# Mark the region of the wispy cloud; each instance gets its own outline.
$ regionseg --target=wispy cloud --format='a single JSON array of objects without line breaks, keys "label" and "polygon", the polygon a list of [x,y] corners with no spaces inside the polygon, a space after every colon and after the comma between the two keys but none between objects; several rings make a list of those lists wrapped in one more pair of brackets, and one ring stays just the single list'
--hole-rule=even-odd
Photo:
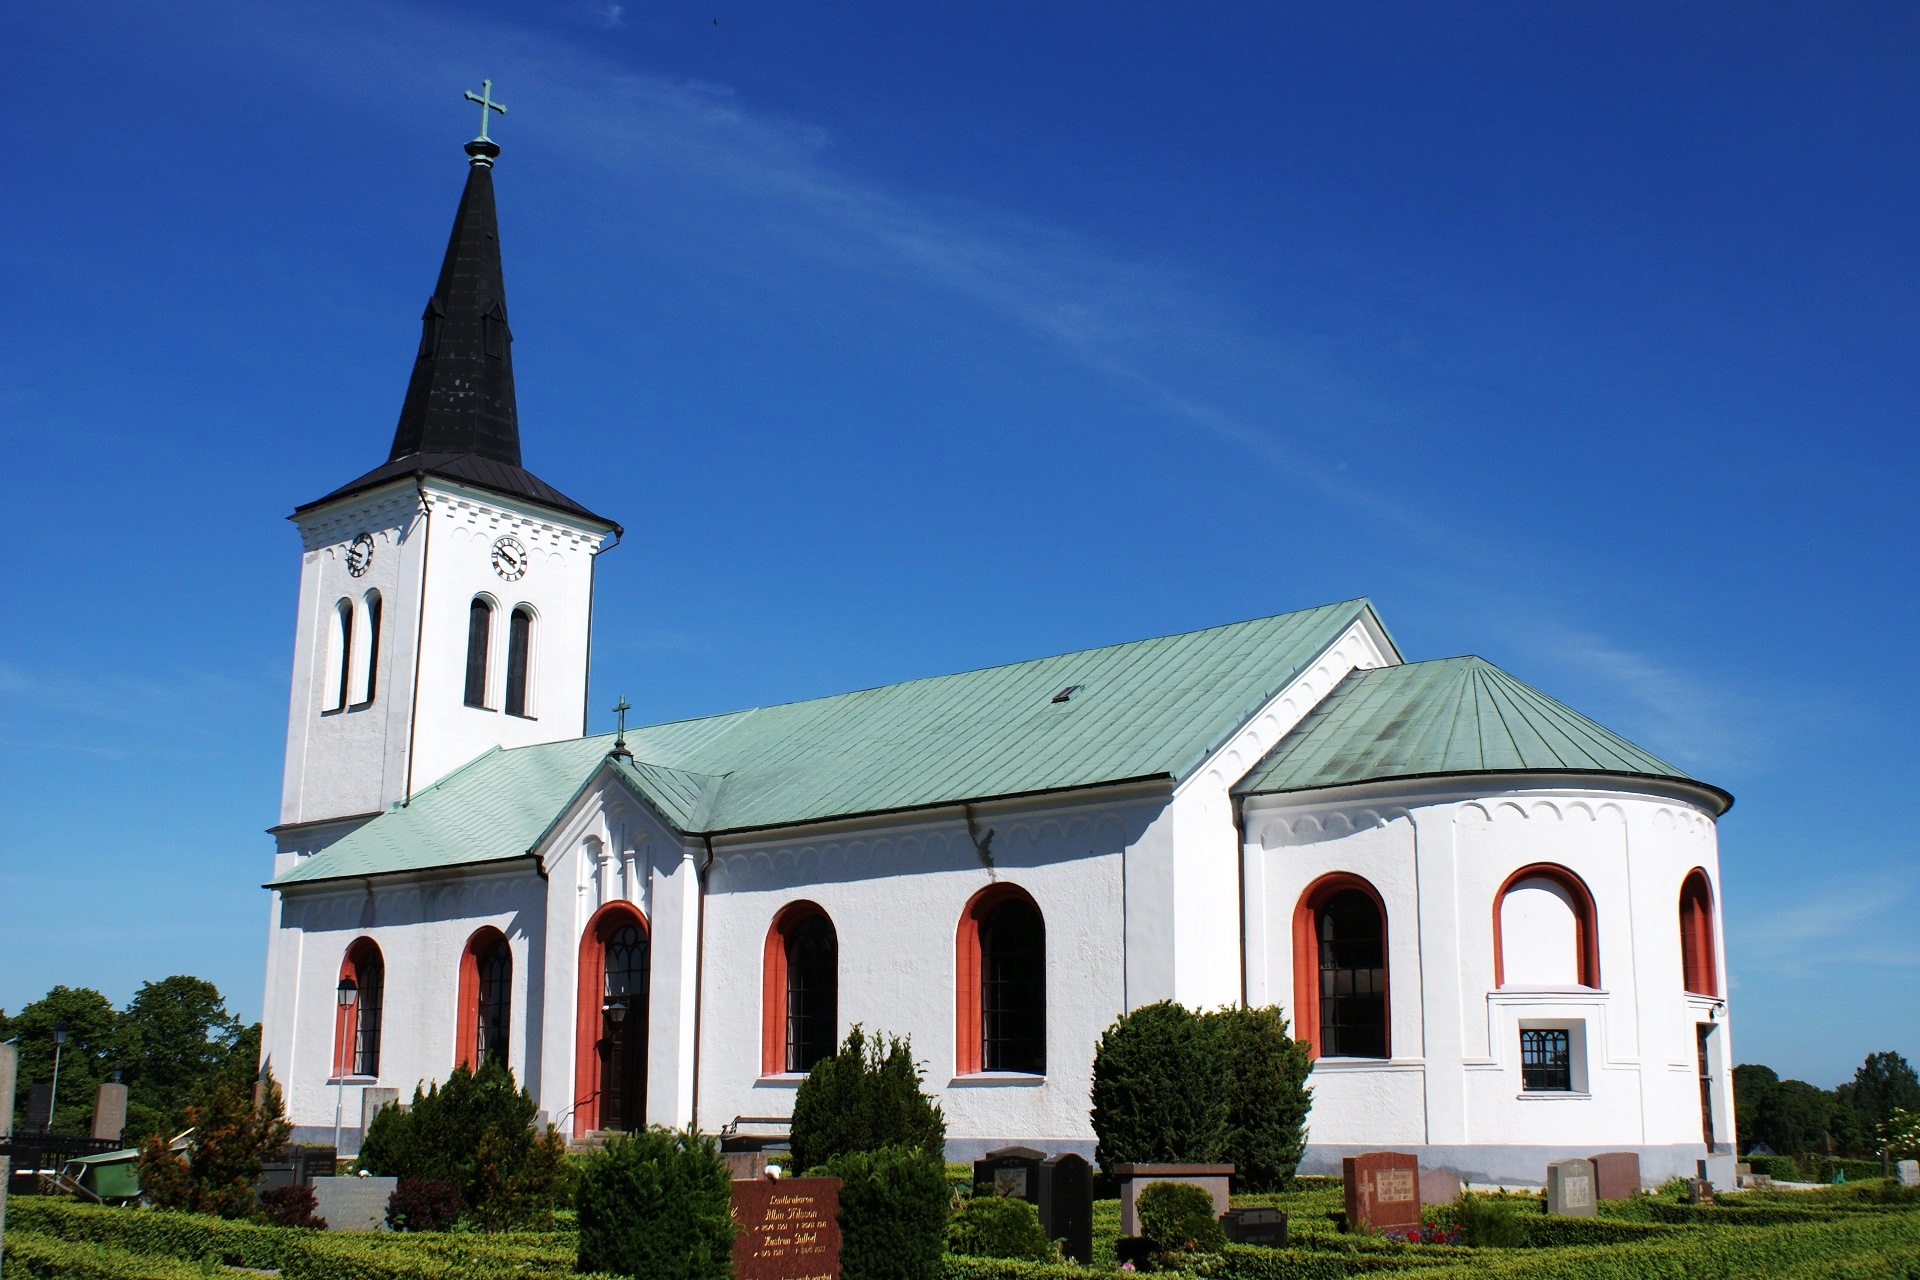
[{"label": "wispy cloud", "polygon": [[1920,896],[1908,874],[1823,880],[1823,888],[1800,887],[1784,902],[1748,904],[1729,920],[1731,957],[1741,970],[1786,975],[1806,975],[1845,969],[1920,970],[1920,942],[1914,941],[1910,924]]}]

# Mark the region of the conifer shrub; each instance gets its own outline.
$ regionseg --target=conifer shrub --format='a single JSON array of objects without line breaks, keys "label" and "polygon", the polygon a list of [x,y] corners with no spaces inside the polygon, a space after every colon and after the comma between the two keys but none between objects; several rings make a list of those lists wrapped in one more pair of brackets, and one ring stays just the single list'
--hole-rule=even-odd
[{"label": "conifer shrub", "polygon": [[1273,1192],[1287,1189],[1304,1149],[1311,1094],[1305,1083],[1311,1065],[1303,1045],[1290,1037],[1286,1020],[1276,1008],[1226,1009],[1200,1015],[1168,1000],[1139,1008],[1117,1020],[1101,1037],[1094,1060],[1091,1121],[1098,1141],[1096,1159],[1107,1173],[1118,1163],[1165,1162],[1190,1163],[1233,1162],[1236,1191]]},{"label": "conifer shrub", "polygon": [[942,1110],[925,1094],[909,1041],[900,1037],[868,1037],[857,1023],[834,1056],[816,1063],[796,1093],[789,1130],[794,1168],[813,1169],[849,1152],[875,1151],[887,1146],[909,1146],[924,1151],[938,1161],[943,1159],[946,1129]]},{"label": "conifer shrub", "polygon": [[1155,1182],[1141,1189],[1136,1202],[1136,1213],[1142,1235],[1148,1240],[1161,1265],[1170,1269],[1178,1267],[1182,1259],[1194,1254],[1220,1253],[1226,1242],[1223,1228],[1215,1214],[1213,1196],[1203,1188],[1181,1182]]},{"label": "conifer shrub", "polygon": [[564,1140],[553,1129],[536,1125],[537,1104],[500,1060],[489,1057],[477,1071],[458,1065],[445,1083],[416,1089],[409,1108],[381,1108],[368,1127],[357,1162],[359,1169],[376,1175],[452,1182],[475,1227],[487,1231],[551,1229],[553,1210],[566,1183]]},{"label": "conifer shrub", "polygon": [[269,1074],[262,1084],[258,1106],[254,1099],[254,1075],[244,1062],[237,1062],[217,1079],[205,1101],[188,1107],[187,1116],[194,1129],[193,1145],[183,1160],[159,1135],[151,1135],[141,1147],[138,1172],[144,1197],[156,1207],[210,1214],[229,1219],[250,1217],[256,1210],[255,1186],[267,1157],[285,1145],[293,1127],[285,1120],[280,1090]]},{"label": "conifer shrub", "polygon": [[410,1176],[399,1180],[389,1198],[386,1213],[386,1223],[393,1231],[445,1231],[454,1226],[466,1208],[456,1185],[450,1180]]},{"label": "conifer shrub", "polygon": [[679,1132],[658,1127],[615,1138],[587,1161],[577,1176],[578,1270],[671,1280],[722,1280],[732,1274],[731,1252],[735,1230],[731,1214],[731,1175],[712,1138],[688,1130]]},{"label": "conifer shrub", "polygon": [[1041,1226],[1035,1206],[1024,1200],[1006,1196],[980,1196],[961,1201],[947,1226],[947,1248],[950,1253],[971,1256],[1019,1259],[1043,1262],[1056,1260],[1057,1254]]},{"label": "conifer shrub", "polygon": [[1527,1243],[1525,1227],[1513,1209],[1499,1200],[1468,1193],[1455,1206],[1455,1220],[1460,1243],[1472,1247],[1517,1248]]},{"label": "conifer shrub", "polygon": [[950,1200],[942,1159],[915,1145],[890,1145],[874,1151],[850,1151],[836,1157],[818,1171],[843,1180],[839,1198],[842,1280],[941,1280]]}]

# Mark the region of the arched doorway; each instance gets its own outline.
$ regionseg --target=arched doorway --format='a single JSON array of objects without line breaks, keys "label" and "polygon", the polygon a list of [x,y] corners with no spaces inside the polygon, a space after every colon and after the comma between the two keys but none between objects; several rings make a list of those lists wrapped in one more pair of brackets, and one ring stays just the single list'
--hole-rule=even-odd
[{"label": "arched doorway", "polygon": [[596,914],[582,937],[579,989],[574,1133],[579,1136],[595,1130],[636,1130],[645,1127],[649,1006],[650,939],[645,918],[628,903],[612,903]]}]

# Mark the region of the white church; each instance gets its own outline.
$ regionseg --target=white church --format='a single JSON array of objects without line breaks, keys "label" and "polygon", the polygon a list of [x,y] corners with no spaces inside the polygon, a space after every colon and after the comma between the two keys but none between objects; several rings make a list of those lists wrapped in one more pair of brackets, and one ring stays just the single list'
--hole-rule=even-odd
[{"label": "white church", "polygon": [[353,1151],[368,1090],[411,1089],[498,1054],[570,1137],[661,1124],[777,1140],[805,1072],[854,1025],[908,1036],[949,1122],[949,1159],[1012,1143],[1088,1155],[1092,1048],[1115,1017],[1149,1002],[1280,1005],[1315,1056],[1307,1172],[1337,1171],[1340,1156],[1386,1147],[1484,1181],[1539,1182],[1548,1159],[1631,1149],[1653,1183],[1734,1140],[1716,824],[1732,799],[1477,657],[1408,662],[1364,598],[1174,635],[797,702],[586,737],[594,559],[621,531],[522,468],[493,187],[495,144],[477,140],[387,462],[294,512],[303,555],[266,977],[264,1052],[303,1140],[331,1141],[339,1106]]}]

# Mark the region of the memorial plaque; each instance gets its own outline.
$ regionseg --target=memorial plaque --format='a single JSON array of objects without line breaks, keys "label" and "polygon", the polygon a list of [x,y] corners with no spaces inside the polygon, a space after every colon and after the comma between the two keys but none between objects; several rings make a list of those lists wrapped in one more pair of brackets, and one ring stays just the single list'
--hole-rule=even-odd
[{"label": "memorial plaque", "polygon": [[1640,1160],[1636,1152],[1609,1152],[1590,1157],[1594,1167],[1596,1196],[1600,1200],[1618,1200],[1633,1197],[1641,1188]]},{"label": "memorial plaque", "polygon": [[1420,1199],[1423,1206],[1455,1203],[1461,1199],[1463,1188],[1459,1173],[1448,1170],[1423,1168],[1419,1172],[1419,1185]]},{"label": "memorial plaque", "polygon": [[1592,1162],[1578,1158],[1550,1162],[1546,1168],[1546,1188],[1547,1212],[1552,1215],[1589,1217],[1596,1216],[1595,1174]]},{"label": "memorial plaque", "polygon": [[837,1280],[840,1275],[840,1235],[837,1215],[840,1178],[819,1177],[732,1182],[732,1214],[737,1231],[733,1248],[734,1280]]},{"label": "memorial plaque", "polygon": [[1284,1249],[1287,1245],[1287,1214],[1278,1208],[1248,1207],[1229,1210],[1220,1220],[1228,1241],[1236,1244]]},{"label": "memorial plaque", "polygon": [[1896,1167],[1897,1178],[1900,1185],[1907,1187],[1920,1187],[1920,1161],[1908,1159],[1897,1162]]},{"label": "memorial plaque", "polygon": [[97,1085],[91,1132],[93,1138],[120,1142],[126,1125],[128,1087],[124,1084],[110,1082]]},{"label": "memorial plaque", "polygon": [[1086,1266],[1092,1263],[1092,1172],[1088,1162],[1077,1154],[1067,1153],[1046,1162],[1042,1167],[1038,1210],[1042,1226],[1049,1240],[1061,1240],[1065,1255]]},{"label": "memorial plaque", "polygon": [[1419,1170],[1417,1158],[1411,1154],[1394,1152],[1374,1152],[1355,1157],[1345,1157],[1342,1162],[1345,1206],[1349,1230],[1370,1229],[1385,1232],[1406,1232],[1422,1227],[1422,1208],[1419,1191]]}]

